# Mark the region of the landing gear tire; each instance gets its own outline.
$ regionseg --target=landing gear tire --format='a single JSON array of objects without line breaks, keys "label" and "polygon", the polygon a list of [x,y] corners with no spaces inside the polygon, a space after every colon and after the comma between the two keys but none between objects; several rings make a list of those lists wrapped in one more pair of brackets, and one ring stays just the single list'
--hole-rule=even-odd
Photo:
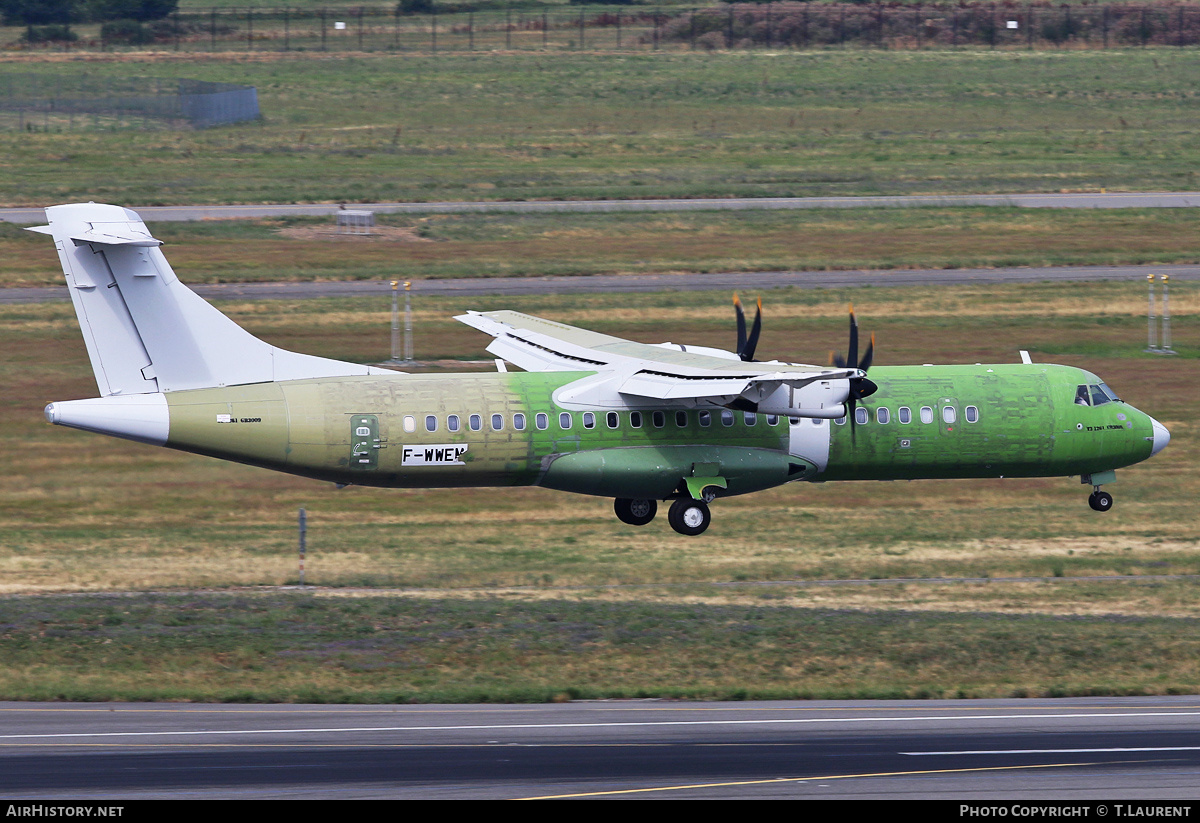
[{"label": "landing gear tire", "polygon": [[1097,490],[1090,495],[1088,501],[1091,508],[1099,512],[1107,512],[1113,507],[1113,499],[1112,495],[1106,492]]},{"label": "landing gear tire", "polygon": [[614,502],[614,508],[616,515],[621,522],[631,525],[640,526],[650,523],[657,514],[657,502],[652,499],[633,499],[617,498]]},{"label": "landing gear tire", "polygon": [[688,498],[680,498],[673,502],[668,512],[668,520],[672,528],[679,533],[688,536],[695,536],[705,532],[711,521],[711,513],[705,502]]}]

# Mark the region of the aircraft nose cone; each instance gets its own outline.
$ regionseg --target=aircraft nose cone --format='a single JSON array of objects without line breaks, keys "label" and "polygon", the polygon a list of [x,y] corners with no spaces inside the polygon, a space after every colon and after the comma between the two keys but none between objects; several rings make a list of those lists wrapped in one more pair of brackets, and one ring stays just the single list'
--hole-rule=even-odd
[{"label": "aircraft nose cone", "polygon": [[1151,455],[1156,454],[1166,447],[1170,440],[1170,432],[1160,423],[1151,417],[1153,432],[1152,450]]}]

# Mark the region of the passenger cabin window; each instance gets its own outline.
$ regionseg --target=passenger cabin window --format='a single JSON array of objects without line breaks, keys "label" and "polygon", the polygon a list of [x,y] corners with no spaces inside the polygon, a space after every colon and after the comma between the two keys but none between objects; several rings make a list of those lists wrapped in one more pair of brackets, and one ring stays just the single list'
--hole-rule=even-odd
[{"label": "passenger cabin window", "polygon": [[611,429],[616,429],[619,425],[619,415],[615,412],[608,412],[606,415],[606,420],[607,426]]},{"label": "passenger cabin window", "polygon": [[438,427],[438,421],[436,415],[427,415],[425,419],[425,424],[427,432],[436,432]]},{"label": "passenger cabin window", "polygon": [[965,407],[965,418],[968,423],[976,423],[978,420],[978,409],[974,405]]},{"label": "passenger cabin window", "polygon": [[546,430],[548,427],[548,415],[545,413],[538,413],[535,417],[535,424],[538,430]]},{"label": "passenger cabin window", "polygon": [[482,417],[478,414],[472,414],[469,418],[469,426],[472,431],[480,431],[482,428]]},{"label": "passenger cabin window", "polygon": [[504,419],[502,414],[493,414],[491,417],[491,428],[495,431],[499,431],[503,429],[504,425]]},{"label": "passenger cabin window", "polygon": [[688,416],[686,411],[677,411],[675,414],[675,419],[677,427],[683,428],[688,426]]},{"label": "passenger cabin window", "polygon": [[725,409],[720,412],[720,417],[722,425],[726,427],[731,427],[734,423],[734,415],[732,411]]},{"label": "passenger cabin window", "polygon": [[927,406],[920,407],[920,418],[922,423],[927,424],[931,424],[933,421],[933,411],[931,407]]},{"label": "passenger cabin window", "polygon": [[522,413],[515,413],[513,416],[513,426],[515,430],[522,431],[526,428],[526,416]]},{"label": "passenger cabin window", "polygon": [[911,411],[909,407],[902,406],[898,410],[898,419],[901,424],[909,424],[912,420]]},{"label": "passenger cabin window", "polygon": [[945,423],[952,424],[956,422],[957,415],[955,407],[947,405],[942,407],[942,418]]},{"label": "passenger cabin window", "polygon": [[845,425],[847,421],[846,415],[844,415],[834,420],[836,425]]},{"label": "passenger cabin window", "polygon": [[573,423],[573,419],[571,414],[567,412],[562,412],[559,416],[559,423],[560,429],[565,430],[572,428]]},{"label": "passenger cabin window", "polygon": [[700,411],[698,414],[698,418],[700,426],[707,427],[711,425],[711,413],[708,411]]},{"label": "passenger cabin window", "polygon": [[758,417],[756,414],[748,412],[744,412],[743,417],[744,425],[749,426],[753,426],[757,424]]},{"label": "passenger cabin window", "polygon": [[630,412],[630,425],[634,428],[641,428],[643,423],[642,413],[637,411]]},{"label": "passenger cabin window", "polygon": [[447,429],[452,432],[458,432],[460,428],[460,419],[458,415],[449,415],[447,419]]},{"label": "passenger cabin window", "polygon": [[889,409],[881,407],[877,409],[876,416],[877,422],[881,424],[886,424],[890,421]]},{"label": "passenger cabin window", "polygon": [[656,411],[652,413],[652,421],[655,428],[661,428],[665,426],[665,413],[661,411]]},{"label": "passenger cabin window", "polygon": [[860,407],[855,410],[855,419],[857,424],[862,425],[866,425],[869,419],[869,414],[866,408]]},{"label": "passenger cabin window", "polygon": [[405,416],[403,419],[403,427],[404,431],[410,433],[415,432],[416,427],[415,418],[412,416]]},{"label": "passenger cabin window", "polygon": [[767,414],[766,419],[767,425],[772,426],[778,425],[779,421],[779,415]]},{"label": "passenger cabin window", "polygon": [[585,412],[583,415],[583,424],[586,429],[592,429],[595,425],[595,414],[591,412]]}]

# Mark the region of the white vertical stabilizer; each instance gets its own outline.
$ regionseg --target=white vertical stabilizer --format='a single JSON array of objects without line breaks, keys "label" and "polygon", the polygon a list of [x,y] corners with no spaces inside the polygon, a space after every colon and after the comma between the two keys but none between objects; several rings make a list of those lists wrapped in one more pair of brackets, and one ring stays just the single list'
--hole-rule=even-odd
[{"label": "white vertical stabilizer", "polygon": [[151,393],[306,378],[393,372],[281,350],[249,334],[179,281],[143,221],[135,212],[118,206],[88,203],[47,207],[48,226],[31,229],[53,236],[101,394],[105,396]]}]

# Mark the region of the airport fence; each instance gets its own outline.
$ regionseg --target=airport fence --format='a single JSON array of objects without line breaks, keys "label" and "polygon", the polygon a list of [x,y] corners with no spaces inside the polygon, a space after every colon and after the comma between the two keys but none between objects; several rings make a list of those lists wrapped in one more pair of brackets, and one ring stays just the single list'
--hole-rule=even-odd
[{"label": "airport fence", "polygon": [[701,8],[584,5],[560,9],[511,8],[462,11],[458,7],[415,14],[402,13],[400,6],[327,9],[296,8],[254,9],[217,7],[182,11],[150,24],[60,27],[0,28],[0,48],[116,51],[145,49],[194,52],[404,52],[430,54],[477,51],[585,50],[589,51],[700,50],[770,48],[806,49],[852,47],[889,49],[978,48],[1115,48],[1161,46],[1185,47],[1200,44],[1200,6],[1182,3],[1057,5],[1050,2],[962,2],[954,4],[882,3],[783,2],[722,4]]},{"label": "airport fence", "polygon": [[255,87],[186,79],[124,78],[94,78],[85,74],[73,76],[27,73],[0,74],[0,128],[27,130],[66,130],[91,127],[140,127],[188,125],[201,128],[258,119],[260,115]]}]

